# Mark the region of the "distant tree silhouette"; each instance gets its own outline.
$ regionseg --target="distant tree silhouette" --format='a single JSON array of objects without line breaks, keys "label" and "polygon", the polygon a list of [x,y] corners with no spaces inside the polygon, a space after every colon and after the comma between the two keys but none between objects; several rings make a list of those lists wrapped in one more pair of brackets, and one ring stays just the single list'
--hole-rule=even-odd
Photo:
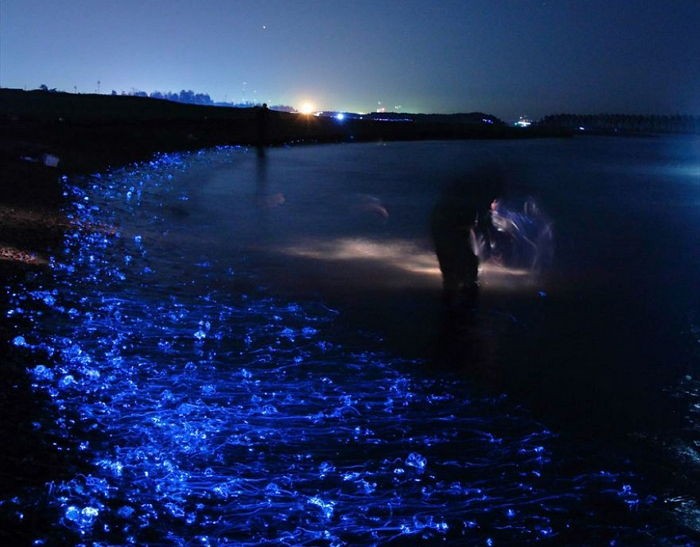
[{"label": "distant tree silhouette", "polygon": [[[154,99],[165,100],[182,103],[209,106],[236,107],[253,108],[251,107],[260,106],[260,103],[248,102],[243,103],[225,102],[214,102],[209,94],[196,92],[192,90],[180,90],[179,92],[163,91],[156,90],[150,93],[132,88],[128,93],[122,91],[120,95],[126,95],[144,97],[149,97]],[[293,112],[294,108],[290,106],[280,105],[276,105],[269,108],[275,110]],[[118,94],[114,90],[112,94]]]}]

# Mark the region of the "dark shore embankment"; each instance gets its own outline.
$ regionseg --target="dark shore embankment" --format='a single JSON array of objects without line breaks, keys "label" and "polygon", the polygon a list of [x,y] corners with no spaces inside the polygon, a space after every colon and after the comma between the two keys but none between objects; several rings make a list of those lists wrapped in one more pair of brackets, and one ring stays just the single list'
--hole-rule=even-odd
[{"label": "dark shore embankment", "polygon": [[[90,95],[0,89],[0,125],[2,129],[2,152],[22,152],[22,146],[29,146],[34,151],[50,152],[60,158],[60,169],[67,171],[90,171],[146,158],[156,152],[196,149],[220,145],[255,145],[259,143],[260,110],[253,108],[230,108],[181,104],[163,100],[126,96]],[[525,130],[508,126],[487,115],[457,116],[406,115],[399,118],[391,117],[338,120],[334,118],[269,111],[265,117],[265,144],[276,145],[293,142],[332,142],[398,140],[514,138],[563,135],[561,130],[539,131],[533,128]],[[489,120],[480,124],[482,117]]]}]

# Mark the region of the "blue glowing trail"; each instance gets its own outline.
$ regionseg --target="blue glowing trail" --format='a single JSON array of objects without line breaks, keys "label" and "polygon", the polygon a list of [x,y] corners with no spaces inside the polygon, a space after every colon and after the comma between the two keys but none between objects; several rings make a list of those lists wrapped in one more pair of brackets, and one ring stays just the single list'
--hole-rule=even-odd
[{"label": "blue glowing trail", "polygon": [[[551,458],[556,437],[502,397],[475,396],[462,378],[424,375],[421,364],[387,355],[374,341],[360,335],[344,336],[342,344],[332,333],[339,312],[318,301],[284,301],[258,286],[243,257],[222,256],[202,243],[184,244],[167,220],[170,202],[189,199],[177,182],[199,167],[245,154],[240,149],[222,149],[204,154],[164,155],[145,165],[90,178],[79,187],[66,184],[77,229],[67,235],[64,252],[54,258],[42,286],[16,295],[14,313],[26,315],[34,326],[13,341],[50,357],[29,367],[34,388],[50,394],[60,421],[40,425],[63,443],[76,443],[87,464],[71,478],[47,484],[46,514],[54,517],[53,532],[36,538],[37,545],[68,537],[86,544],[261,545],[266,544],[299,545],[386,544],[410,538],[464,543],[525,542],[556,536],[568,541],[591,522],[600,523],[600,510],[613,517],[652,503],[636,493],[629,476],[597,469],[570,476],[560,474]],[[634,529],[614,524],[600,527],[599,538],[639,538]],[[22,497],[2,501],[21,511],[33,502]]]}]

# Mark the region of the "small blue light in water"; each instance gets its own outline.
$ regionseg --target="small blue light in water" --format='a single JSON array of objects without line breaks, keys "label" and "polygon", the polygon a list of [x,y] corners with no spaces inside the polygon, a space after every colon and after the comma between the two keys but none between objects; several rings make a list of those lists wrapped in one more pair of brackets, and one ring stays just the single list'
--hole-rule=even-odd
[{"label": "small blue light in water", "polygon": [[278,496],[281,494],[281,490],[277,484],[273,482],[271,482],[265,487],[264,492],[267,496]]},{"label": "small blue light in water", "polygon": [[553,532],[552,528],[548,527],[536,527],[536,529],[541,536],[543,537],[547,537],[552,536]]},{"label": "small blue light in water", "polygon": [[22,336],[16,336],[13,340],[13,345],[17,347],[25,347],[27,346],[26,339]]},{"label": "small blue light in water", "polygon": [[412,467],[420,471],[424,470],[427,463],[427,459],[419,453],[410,453],[405,462],[407,466]]},{"label": "small blue light in water", "polygon": [[339,121],[343,121],[345,119],[345,115],[343,113],[340,113],[336,114],[336,119]]},{"label": "small blue light in water", "polygon": [[336,468],[333,464],[324,461],[320,464],[319,469],[319,475],[322,479],[323,478],[328,474],[334,472]]},{"label": "small blue light in water", "polygon": [[61,379],[59,383],[59,386],[64,389],[75,383],[75,379],[72,375],[68,374]]},{"label": "small blue light in water", "polygon": [[92,507],[85,507],[82,509],[71,505],[66,508],[64,515],[67,520],[74,523],[81,528],[91,528],[93,525],[95,520],[99,514],[99,509]]},{"label": "small blue light in water", "polygon": [[135,509],[129,506],[123,506],[117,511],[117,515],[122,518],[126,520],[130,519],[133,515],[135,513]]},{"label": "small blue light in water", "polygon": [[70,506],[66,508],[65,515],[66,519],[70,521],[74,521],[74,522],[78,520],[80,515],[80,511],[77,507],[73,506]]},{"label": "small blue light in water", "polygon": [[334,508],[335,503],[331,501],[327,502],[323,501],[320,497],[314,496],[307,501],[307,502],[320,508],[325,518],[331,518],[334,511],[333,506]]}]

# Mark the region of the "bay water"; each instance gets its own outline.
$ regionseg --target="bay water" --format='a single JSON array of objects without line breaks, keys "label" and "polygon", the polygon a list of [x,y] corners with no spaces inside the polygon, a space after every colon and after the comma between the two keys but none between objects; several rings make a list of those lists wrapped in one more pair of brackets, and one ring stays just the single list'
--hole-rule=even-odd
[{"label": "bay water", "polygon": [[[15,309],[31,326],[13,342],[37,356],[28,369],[35,391],[50,397],[52,411],[35,425],[61,449],[75,452],[77,461],[38,491],[33,488],[1,503],[18,519],[42,520],[32,541],[45,545],[57,540],[91,544],[312,545],[436,543],[488,545],[542,541],[575,544],[691,544],[700,537],[700,384],[698,378],[700,331],[700,139],[692,137],[581,137],[551,140],[417,142],[293,146],[258,150],[232,147],[160,156],[152,161],[64,183],[73,226],[48,268],[14,291]],[[504,201],[514,210],[527,199],[543,212],[552,233],[546,266],[535,270],[489,261],[482,263],[478,309],[458,318],[441,302],[441,277],[430,236],[429,215],[448,182],[470,176],[472,166],[485,160],[498,163],[507,181]]]}]

